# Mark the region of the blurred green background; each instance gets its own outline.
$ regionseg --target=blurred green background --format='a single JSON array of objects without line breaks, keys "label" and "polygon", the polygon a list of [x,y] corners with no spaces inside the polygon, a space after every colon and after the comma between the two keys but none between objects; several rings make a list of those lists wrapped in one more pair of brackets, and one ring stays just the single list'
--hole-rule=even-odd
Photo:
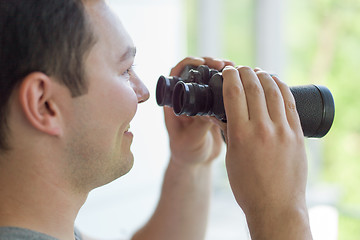
[{"label": "blurred green background", "polygon": [[[283,78],[289,85],[316,84],[326,85],[332,92],[335,100],[336,110],[334,124],[329,134],[324,138],[320,140],[322,158],[320,171],[316,172],[316,177],[310,180],[320,184],[330,185],[337,190],[339,196],[334,205],[339,210],[339,240],[349,240],[360,239],[360,191],[359,187],[360,179],[360,0],[287,0],[285,8],[285,22],[286,64]],[[217,56],[234,61],[237,65],[248,65],[254,68],[255,61],[254,10],[255,2],[251,0],[223,0],[223,28],[215,30],[224,37],[223,56]],[[186,0],[186,14],[188,34],[188,55],[198,56],[196,45],[196,19],[199,6],[196,0]],[[313,166],[310,161],[309,166]]]}]

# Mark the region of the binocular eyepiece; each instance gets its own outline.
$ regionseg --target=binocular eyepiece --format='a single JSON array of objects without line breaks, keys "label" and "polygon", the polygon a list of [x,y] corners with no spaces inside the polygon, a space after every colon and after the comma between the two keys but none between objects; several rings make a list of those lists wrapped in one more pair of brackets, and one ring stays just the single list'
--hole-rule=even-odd
[{"label": "binocular eyepiece", "polygon": [[[214,116],[220,120],[226,122],[226,116],[223,101],[223,92],[222,88],[223,80],[221,72],[203,65],[198,67],[186,66],[180,77],[168,77],[160,76],[156,89],[156,98],[158,106],[168,106],[172,107],[176,115],[185,115],[189,116],[202,115]],[[297,111],[299,115],[303,132],[305,137],[321,138],[327,134],[331,127],[334,119],[335,107],[333,98],[329,89],[323,86],[313,85],[289,87],[295,99]]]}]

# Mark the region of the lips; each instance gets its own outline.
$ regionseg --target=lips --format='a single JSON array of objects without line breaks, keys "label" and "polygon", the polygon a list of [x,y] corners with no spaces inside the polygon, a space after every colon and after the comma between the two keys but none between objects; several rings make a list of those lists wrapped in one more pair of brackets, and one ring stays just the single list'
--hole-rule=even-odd
[{"label": "lips", "polygon": [[123,134],[125,135],[123,136],[127,136],[131,138],[133,137],[133,134],[130,130],[129,132],[130,128],[130,125],[128,125],[125,130]]}]

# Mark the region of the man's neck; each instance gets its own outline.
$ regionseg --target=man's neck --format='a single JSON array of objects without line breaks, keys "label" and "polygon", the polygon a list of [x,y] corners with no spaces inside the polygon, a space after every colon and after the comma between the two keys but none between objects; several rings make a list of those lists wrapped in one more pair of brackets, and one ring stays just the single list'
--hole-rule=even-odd
[{"label": "man's neck", "polygon": [[86,200],[87,193],[82,194],[71,192],[69,187],[65,183],[61,182],[54,172],[49,169],[43,168],[28,164],[25,160],[9,159],[9,162],[2,161],[0,169],[0,226],[13,226],[25,228],[44,233],[59,239],[74,240],[74,221],[79,210]]}]

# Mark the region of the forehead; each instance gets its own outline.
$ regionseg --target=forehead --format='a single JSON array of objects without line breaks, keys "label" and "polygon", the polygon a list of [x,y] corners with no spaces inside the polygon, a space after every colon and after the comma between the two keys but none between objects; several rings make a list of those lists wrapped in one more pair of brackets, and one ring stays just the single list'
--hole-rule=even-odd
[{"label": "forehead", "polygon": [[112,11],[107,5],[105,1],[99,0],[89,0],[83,2],[91,25],[96,39],[100,44],[106,45],[113,49],[108,49],[114,51],[114,49],[125,52],[129,47],[133,46],[132,40],[128,33],[127,33],[120,20]]}]

